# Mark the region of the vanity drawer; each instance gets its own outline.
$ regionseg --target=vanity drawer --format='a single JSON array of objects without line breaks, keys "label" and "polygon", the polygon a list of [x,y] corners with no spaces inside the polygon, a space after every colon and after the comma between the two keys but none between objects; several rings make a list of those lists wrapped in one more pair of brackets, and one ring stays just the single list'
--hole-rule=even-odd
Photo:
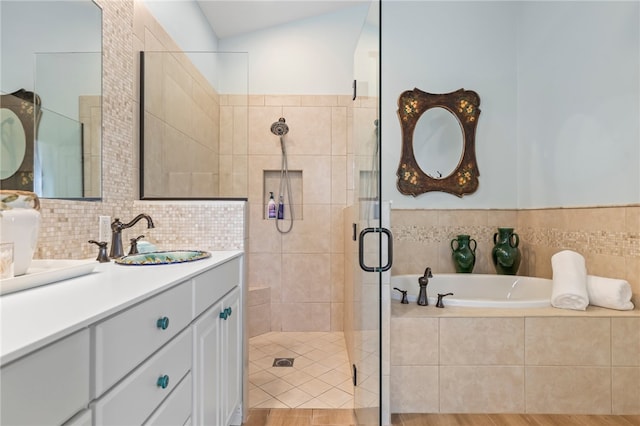
[{"label": "vanity drawer", "polygon": [[158,409],[144,424],[146,426],[169,426],[184,425],[191,416],[192,406],[192,387],[191,372],[177,385],[177,387],[162,404]]},{"label": "vanity drawer", "polygon": [[187,283],[183,283],[95,325],[93,329],[95,349],[95,382],[92,397],[98,397],[188,325],[191,319],[191,286]]},{"label": "vanity drawer", "polygon": [[[159,405],[176,389],[183,378],[190,370],[192,350],[191,340],[192,336],[191,329],[188,328],[161,349],[157,353],[101,398],[93,406],[94,422],[98,425],[141,425]],[[167,383],[162,383],[165,377]]]},{"label": "vanity drawer", "polygon": [[0,371],[0,383],[2,387],[0,411],[0,425],[29,425],[62,424],[84,408],[89,403],[90,359],[89,329],[84,330],[65,338],[2,367]]},{"label": "vanity drawer", "polygon": [[241,258],[235,258],[199,275],[194,278],[194,318],[198,316],[232,289],[240,284],[240,278]]}]

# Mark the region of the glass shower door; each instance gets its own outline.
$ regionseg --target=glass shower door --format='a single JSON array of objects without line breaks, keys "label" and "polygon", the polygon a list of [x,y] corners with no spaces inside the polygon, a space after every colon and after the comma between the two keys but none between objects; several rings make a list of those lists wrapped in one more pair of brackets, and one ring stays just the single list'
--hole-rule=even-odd
[{"label": "glass shower door", "polygon": [[351,201],[352,239],[352,257],[347,265],[348,273],[346,279],[353,285],[348,293],[349,315],[345,326],[352,364],[354,381],[354,407],[358,425],[373,425],[388,424],[383,409],[381,354],[381,303],[383,270],[389,265],[391,253],[387,253],[387,245],[392,237],[384,227],[380,193],[379,104],[380,6],[379,1],[373,1],[370,6],[369,14],[361,32],[354,56],[354,96],[351,120],[352,130],[352,148],[349,158],[353,175],[353,197]]}]

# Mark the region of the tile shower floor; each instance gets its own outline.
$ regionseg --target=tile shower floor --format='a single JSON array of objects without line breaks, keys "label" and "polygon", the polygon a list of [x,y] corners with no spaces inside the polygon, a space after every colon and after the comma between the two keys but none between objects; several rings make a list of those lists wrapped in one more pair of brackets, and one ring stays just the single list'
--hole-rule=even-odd
[{"label": "tile shower floor", "polygon": [[[353,408],[353,401],[351,371],[347,355],[343,332],[271,332],[249,339],[249,408]],[[294,358],[293,367],[274,367],[274,358]]]}]

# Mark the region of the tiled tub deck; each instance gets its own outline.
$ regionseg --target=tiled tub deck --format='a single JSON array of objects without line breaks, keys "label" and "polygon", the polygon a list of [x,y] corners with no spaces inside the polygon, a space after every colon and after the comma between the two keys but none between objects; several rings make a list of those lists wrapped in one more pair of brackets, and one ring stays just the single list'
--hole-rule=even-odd
[{"label": "tiled tub deck", "polygon": [[440,309],[431,306],[403,305],[393,299],[391,303],[391,345],[391,413],[545,413],[568,414],[640,414],[640,310],[622,312],[589,306],[586,312],[546,308],[521,310],[447,307]]}]

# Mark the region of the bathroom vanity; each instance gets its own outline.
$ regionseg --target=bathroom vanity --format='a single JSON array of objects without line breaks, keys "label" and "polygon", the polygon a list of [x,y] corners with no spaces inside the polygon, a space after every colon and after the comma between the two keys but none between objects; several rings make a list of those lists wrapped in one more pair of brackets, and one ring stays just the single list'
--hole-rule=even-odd
[{"label": "bathroom vanity", "polygon": [[0,297],[0,381],[2,385],[0,412],[0,424],[129,425],[238,425],[242,422],[244,353],[243,348],[243,255],[240,251],[212,252],[211,258],[181,264],[145,266],[127,266],[111,263],[98,265],[92,274]]}]

